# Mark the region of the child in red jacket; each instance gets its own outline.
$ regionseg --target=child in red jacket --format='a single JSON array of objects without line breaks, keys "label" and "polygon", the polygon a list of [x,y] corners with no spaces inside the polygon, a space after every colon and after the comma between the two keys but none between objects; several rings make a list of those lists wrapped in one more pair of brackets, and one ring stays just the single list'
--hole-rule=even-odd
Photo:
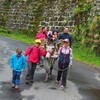
[{"label": "child in red jacket", "polygon": [[29,48],[26,50],[24,55],[27,56],[28,55],[27,61],[27,65],[28,69],[26,77],[26,84],[33,83],[34,79],[34,74],[36,67],[37,64],[39,60],[40,52],[40,48],[41,40],[37,39],[36,41],[35,39],[35,43],[34,46]]}]

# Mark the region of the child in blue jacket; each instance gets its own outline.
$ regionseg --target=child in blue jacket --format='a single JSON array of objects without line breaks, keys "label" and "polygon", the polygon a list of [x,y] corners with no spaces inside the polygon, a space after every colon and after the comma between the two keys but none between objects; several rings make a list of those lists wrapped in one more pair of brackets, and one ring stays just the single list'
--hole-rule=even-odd
[{"label": "child in blue jacket", "polygon": [[22,49],[21,48],[17,48],[16,51],[17,52],[13,54],[10,59],[10,66],[12,70],[12,76],[13,74],[12,79],[12,88],[19,89],[20,79],[21,73],[23,70],[24,68],[25,70],[26,64],[26,59],[24,55],[22,53]]}]

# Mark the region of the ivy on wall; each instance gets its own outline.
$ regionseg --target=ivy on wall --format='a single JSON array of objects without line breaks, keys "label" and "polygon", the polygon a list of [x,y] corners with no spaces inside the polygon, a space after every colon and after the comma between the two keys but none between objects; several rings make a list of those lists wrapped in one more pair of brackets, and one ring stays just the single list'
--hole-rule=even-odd
[{"label": "ivy on wall", "polygon": [[100,55],[100,39],[99,24],[100,24],[99,21],[100,19],[98,15],[93,9],[93,0],[78,0],[77,7],[73,10],[74,14],[74,16],[75,24],[73,28],[73,33],[72,31],[74,39],[74,40],[85,46],[90,48],[90,51],[94,51],[99,57]]}]

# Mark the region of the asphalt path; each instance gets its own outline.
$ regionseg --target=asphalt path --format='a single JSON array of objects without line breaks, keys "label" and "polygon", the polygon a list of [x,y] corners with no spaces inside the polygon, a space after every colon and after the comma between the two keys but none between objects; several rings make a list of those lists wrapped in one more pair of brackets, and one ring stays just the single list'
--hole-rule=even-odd
[{"label": "asphalt path", "polygon": [[100,100],[100,72],[95,70],[95,69],[89,67],[89,66],[76,61],[73,61],[73,67],[71,73],[71,79],[69,80],[67,80],[67,87],[65,91],[63,91],[59,88],[61,87],[55,83],[57,72],[57,62],[55,65],[53,72],[52,78],[48,83],[44,83],[45,71],[43,68],[37,67],[35,74],[34,84],[32,85],[26,85],[25,82],[26,71],[23,72],[21,78],[20,91],[15,91],[15,90],[11,88],[11,82],[12,72],[9,66],[9,59],[11,55],[15,52],[16,48],[20,47],[21,48],[23,49],[23,53],[28,46],[29,48],[29,44],[28,44],[15,40],[0,35],[0,100]]}]

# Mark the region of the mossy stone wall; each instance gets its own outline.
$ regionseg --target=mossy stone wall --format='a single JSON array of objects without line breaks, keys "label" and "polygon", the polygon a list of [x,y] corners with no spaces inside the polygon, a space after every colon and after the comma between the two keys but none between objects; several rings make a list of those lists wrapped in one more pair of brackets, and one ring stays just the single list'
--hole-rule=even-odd
[{"label": "mossy stone wall", "polygon": [[[72,26],[74,24],[74,20],[73,18],[74,14],[73,13],[73,9],[76,7],[77,3],[78,0],[0,0],[0,26],[2,26],[6,27],[10,29],[15,29],[22,30],[26,32],[34,32],[38,31],[39,26],[46,26],[50,28],[51,29],[55,29],[53,28],[58,27],[60,32],[61,31],[62,31],[64,26]],[[100,2],[99,0],[95,0],[94,8],[98,10],[96,11],[100,11],[99,5],[100,7]]]}]

